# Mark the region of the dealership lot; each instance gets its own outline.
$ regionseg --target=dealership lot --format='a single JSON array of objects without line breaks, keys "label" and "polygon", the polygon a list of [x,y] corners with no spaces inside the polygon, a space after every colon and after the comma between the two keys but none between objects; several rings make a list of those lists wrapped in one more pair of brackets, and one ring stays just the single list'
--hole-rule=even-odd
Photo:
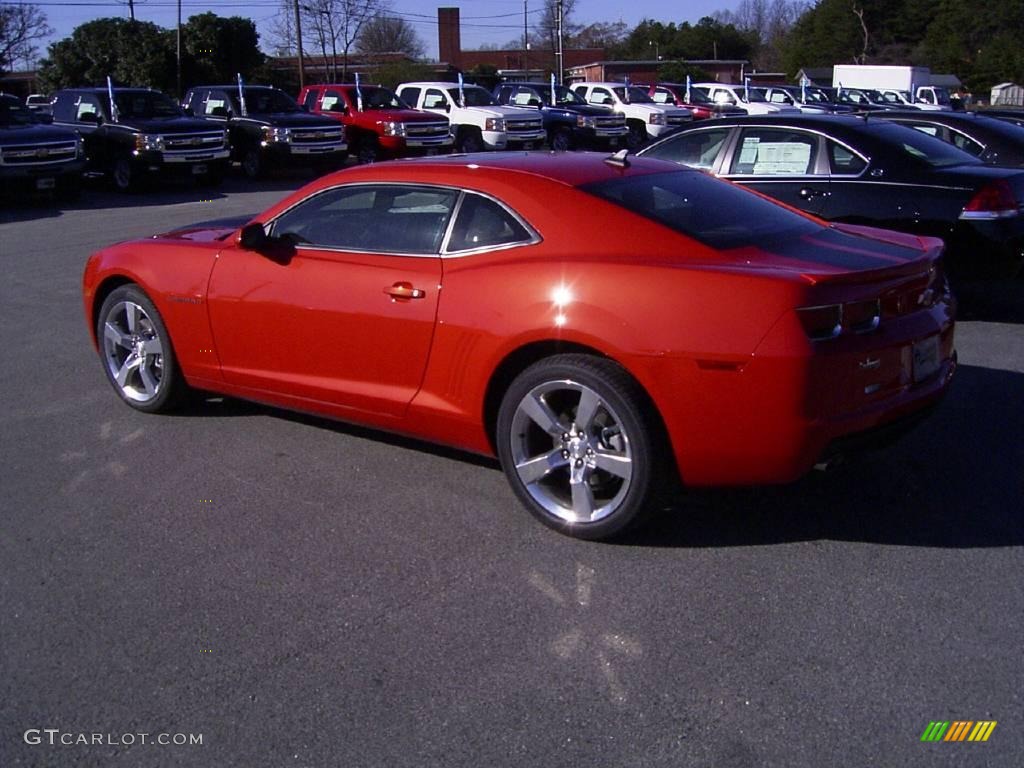
[{"label": "dealership lot", "polygon": [[[969,316],[957,328],[961,367],[951,393],[933,418],[895,447],[789,487],[691,493],[622,545],[586,544],[546,531],[522,511],[494,462],[356,428],[225,399],[192,406],[176,417],[148,417],[124,407],[109,388],[87,338],[80,298],[81,269],[87,254],[103,245],[197,221],[257,212],[302,182],[298,177],[252,185],[232,178],[219,190],[184,188],[132,198],[98,191],[67,209],[17,205],[0,211],[4,367],[0,369],[4,511],[0,579],[0,765],[156,766],[358,765],[1016,765],[1024,747],[1024,591],[1020,576],[1024,562],[1024,282],[977,285]],[[935,720],[998,721],[984,744],[920,742],[925,727]],[[141,734],[202,734],[202,744],[142,744]],[[29,729],[58,729],[73,744],[26,743]],[[102,743],[79,744],[78,735],[100,733]]]}]

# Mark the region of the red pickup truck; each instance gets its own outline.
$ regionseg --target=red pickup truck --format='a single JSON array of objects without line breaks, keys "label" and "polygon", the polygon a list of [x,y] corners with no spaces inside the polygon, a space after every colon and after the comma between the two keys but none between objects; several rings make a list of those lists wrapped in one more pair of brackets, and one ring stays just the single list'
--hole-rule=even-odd
[{"label": "red pickup truck", "polygon": [[390,90],[379,85],[361,85],[358,94],[355,84],[320,84],[303,87],[298,100],[309,112],[333,118],[344,124],[351,153],[361,162],[372,162],[379,159],[416,155],[449,153],[453,145],[448,118],[427,112],[411,109]]}]

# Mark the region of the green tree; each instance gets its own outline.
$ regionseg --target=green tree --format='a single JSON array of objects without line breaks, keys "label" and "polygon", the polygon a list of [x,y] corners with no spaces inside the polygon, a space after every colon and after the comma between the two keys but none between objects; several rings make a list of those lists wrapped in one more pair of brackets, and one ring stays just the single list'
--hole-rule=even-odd
[{"label": "green tree", "polygon": [[42,61],[39,74],[44,87],[49,91],[64,87],[104,84],[109,75],[116,83],[132,86],[148,86],[172,92],[176,84],[176,56],[172,34],[150,22],[137,22],[116,18],[105,18],[88,22],[76,28],[70,37],[50,45],[47,58]]},{"label": "green tree", "polygon": [[185,85],[208,84],[233,82],[239,72],[246,80],[251,79],[264,63],[264,56],[258,48],[259,37],[254,22],[242,17],[221,17],[211,12],[191,16],[182,28],[183,62]]}]

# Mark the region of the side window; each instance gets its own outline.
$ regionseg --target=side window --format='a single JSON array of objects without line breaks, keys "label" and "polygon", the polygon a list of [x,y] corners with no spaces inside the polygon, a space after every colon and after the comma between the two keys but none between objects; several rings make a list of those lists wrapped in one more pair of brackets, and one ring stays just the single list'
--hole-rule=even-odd
[{"label": "side window", "polygon": [[413,186],[387,185],[353,185],[334,188],[315,195],[283,214],[273,223],[273,236],[290,238],[295,244],[345,250],[400,254],[437,254],[458,194],[455,190]]},{"label": "side window", "polygon": [[427,89],[424,99],[423,109],[443,109],[448,106],[448,102],[445,96],[440,90],[434,89]]},{"label": "side window", "polygon": [[511,96],[512,92],[512,88],[508,86],[502,86],[499,90],[496,100],[501,104],[505,104],[509,103]]},{"label": "side window", "polygon": [[855,153],[843,146],[833,141],[828,141],[828,149],[830,172],[835,175],[858,175],[866,168],[867,164],[865,160]]},{"label": "side window", "polygon": [[327,89],[324,94],[321,103],[321,111],[331,111],[340,112],[344,111],[345,102],[340,93],[336,90],[332,89]]},{"label": "side window", "polygon": [[531,89],[520,87],[516,92],[513,103],[517,106],[540,106],[540,101],[539,95]]},{"label": "side window", "polygon": [[460,208],[446,251],[450,253],[489,247],[530,243],[533,239],[531,233],[507,210],[492,200],[472,193],[467,193]]},{"label": "side window", "polygon": [[704,169],[711,169],[716,159],[723,148],[730,133],[730,128],[717,128],[683,133],[657,145],[644,155]]},{"label": "side window", "polygon": [[736,101],[732,94],[728,91],[723,89],[714,89],[712,92],[712,99],[717,104],[725,104],[732,105],[736,104]]},{"label": "side window", "polygon": [[[314,89],[308,89],[304,97],[303,104],[308,110],[313,110],[315,107],[318,94],[318,90]],[[326,94],[323,100],[323,108],[324,110],[328,109]]]},{"label": "side window", "polygon": [[730,173],[741,175],[770,175],[774,176],[805,175],[813,173],[817,143],[817,137],[813,135],[791,130],[760,128],[742,130],[739,146],[735,150]]},{"label": "side window", "polygon": [[590,103],[600,105],[610,105],[614,103],[611,93],[607,89],[601,88],[593,88],[590,93],[589,100]]},{"label": "side window", "polygon": [[950,139],[953,144],[959,148],[977,157],[981,156],[985,148],[978,142],[963,134],[950,130]]},{"label": "side window", "polygon": [[653,101],[660,104],[673,104],[673,99],[671,94],[666,88],[657,88],[652,96]]},{"label": "side window", "polygon": [[420,88],[412,87],[408,87],[402,89],[399,95],[402,101],[414,107],[415,107],[418,102],[421,90]]},{"label": "side window", "polygon": [[938,126],[926,124],[904,123],[903,124],[913,128],[918,131],[934,137],[939,137],[939,131]]},{"label": "side window", "polygon": [[96,122],[88,117],[82,118],[86,115],[90,115],[94,118],[99,118],[102,114],[99,101],[94,95],[82,94],[76,103],[75,120],[85,122]]}]

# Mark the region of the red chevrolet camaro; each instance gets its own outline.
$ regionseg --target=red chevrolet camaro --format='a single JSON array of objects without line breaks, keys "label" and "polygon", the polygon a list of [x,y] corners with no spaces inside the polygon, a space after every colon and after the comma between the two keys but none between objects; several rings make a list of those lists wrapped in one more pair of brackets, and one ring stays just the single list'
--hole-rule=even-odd
[{"label": "red chevrolet camaro", "polygon": [[820,221],[727,182],[667,162],[586,154],[506,153],[393,162],[359,167],[322,177],[248,222],[213,223],[113,246],[91,255],[84,273],[84,309],[106,375],[123,401],[144,412],[166,411],[189,387],[326,415],[498,457],[516,494],[539,520],[570,535],[594,540],[613,536],[639,520],[666,487],[790,482],[845,448],[912,424],[943,396],[954,372],[954,305],[942,273],[940,240]]}]

